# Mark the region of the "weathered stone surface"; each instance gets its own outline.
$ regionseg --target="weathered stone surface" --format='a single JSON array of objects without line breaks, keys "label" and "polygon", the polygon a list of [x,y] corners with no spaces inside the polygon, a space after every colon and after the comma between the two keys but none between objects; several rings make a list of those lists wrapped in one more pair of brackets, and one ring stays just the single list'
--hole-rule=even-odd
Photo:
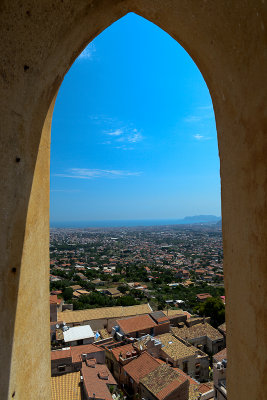
[{"label": "weathered stone surface", "polygon": [[230,400],[267,398],[266,376],[267,340],[266,320],[267,316],[267,188],[266,81],[266,5],[264,0],[238,0],[232,1],[210,0],[87,0],[37,1],[1,0],[0,5],[0,35],[1,39],[0,90],[1,185],[0,202],[1,238],[0,283],[1,321],[0,326],[1,356],[0,399],[50,399],[48,271],[49,265],[49,148],[53,101],[64,76],[77,56],[89,42],[108,26],[128,12],[133,11],[158,25],[180,43],[195,61],[203,75],[210,90],[215,110],[221,167],[223,225],[227,305],[228,389]]}]

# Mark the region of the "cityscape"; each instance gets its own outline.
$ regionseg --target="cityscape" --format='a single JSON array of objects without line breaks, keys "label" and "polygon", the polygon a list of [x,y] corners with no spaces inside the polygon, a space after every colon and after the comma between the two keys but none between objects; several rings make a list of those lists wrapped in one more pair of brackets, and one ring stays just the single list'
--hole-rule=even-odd
[{"label": "cityscape", "polygon": [[227,399],[226,372],[227,368],[224,277],[221,221],[201,224],[95,228],[51,228],[50,237],[50,309],[52,394],[54,399],[107,399],[111,400],[130,399],[177,399],[186,400]]}]

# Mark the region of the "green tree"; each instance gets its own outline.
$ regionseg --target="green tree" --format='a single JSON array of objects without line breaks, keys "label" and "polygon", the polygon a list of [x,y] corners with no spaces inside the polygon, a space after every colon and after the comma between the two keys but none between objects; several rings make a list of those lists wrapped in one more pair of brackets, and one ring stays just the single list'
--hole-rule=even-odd
[{"label": "green tree", "polygon": [[220,298],[216,298],[212,297],[213,298],[209,298],[204,302],[198,306],[194,309],[199,315],[209,317],[211,318],[211,325],[212,325],[217,328],[217,327],[225,321],[225,307],[223,303]]},{"label": "green tree", "polygon": [[67,287],[63,290],[62,294],[65,301],[71,300],[73,295],[73,289],[69,287]]},{"label": "green tree", "polygon": [[127,292],[128,288],[126,285],[120,285],[116,288],[122,293],[125,294]]}]

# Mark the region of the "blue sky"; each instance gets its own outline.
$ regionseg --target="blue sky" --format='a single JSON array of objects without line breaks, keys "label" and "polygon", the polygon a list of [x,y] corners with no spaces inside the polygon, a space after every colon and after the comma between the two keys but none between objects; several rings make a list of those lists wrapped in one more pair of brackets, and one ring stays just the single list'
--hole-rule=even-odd
[{"label": "blue sky", "polygon": [[215,121],[211,98],[203,77],[191,58],[181,46],[166,33],[153,24],[132,13],[110,26],[93,41],[76,60],[63,81],[56,101],[52,125],[51,152],[51,221],[117,220],[132,219],[164,219],[181,218],[187,215],[209,214],[220,215],[220,187],[218,151]]}]

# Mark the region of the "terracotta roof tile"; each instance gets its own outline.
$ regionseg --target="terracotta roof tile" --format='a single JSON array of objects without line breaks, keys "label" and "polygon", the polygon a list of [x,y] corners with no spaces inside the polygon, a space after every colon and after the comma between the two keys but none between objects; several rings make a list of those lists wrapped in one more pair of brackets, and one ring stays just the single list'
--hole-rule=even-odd
[{"label": "terracotta roof tile", "polygon": [[55,377],[51,377],[51,382],[52,400],[81,400],[80,377],[80,372],[73,372],[75,373],[70,373]]},{"label": "terracotta roof tile", "polygon": [[162,351],[165,353],[174,360],[179,360],[179,359],[195,355],[197,349],[193,346],[188,347],[183,343],[176,338],[172,334],[168,333],[155,337],[162,343]]},{"label": "terracotta roof tile", "polygon": [[58,312],[58,319],[59,319],[67,323],[80,322],[100,319],[105,318],[120,318],[127,317],[135,315],[146,314],[152,312],[151,308],[149,304],[140,304],[142,305],[129,306],[125,307],[121,306],[111,307],[107,307],[81,310],[71,311]]},{"label": "terracotta roof tile", "polygon": [[70,348],[71,353],[73,362],[77,362],[82,361],[82,359],[81,355],[84,354],[90,354],[98,352],[104,352],[104,350],[103,349],[98,347],[93,344],[89,344],[87,345],[74,346]]},{"label": "terracotta roof tile", "polygon": [[184,339],[192,339],[205,336],[209,337],[212,340],[216,340],[223,339],[222,335],[217,329],[213,328],[210,324],[201,322],[201,323],[193,325],[189,327],[185,326],[181,328],[176,327],[172,328],[172,333],[173,331],[174,335],[178,336]]},{"label": "terracotta roof tile", "polygon": [[71,359],[71,350],[69,349],[65,349],[67,350],[63,350],[51,351],[51,360],[63,359],[68,358],[70,357]]},{"label": "terracotta roof tile", "polygon": [[140,381],[154,396],[160,400],[164,399],[182,384],[187,381],[187,378],[183,375],[179,373],[166,364],[161,364],[158,368],[151,372],[145,377]]},{"label": "terracotta roof tile", "polygon": [[130,377],[137,383],[139,383],[139,380],[146,376],[149,373],[156,369],[160,364],[156,359],[146,352],[144,352],[137,358],[125,365],[123,368]]},{"label": "terracotta roof tile", "polygon": [[[96,364],[95,367],[89,367],[83,362],[82,371],[84,386],[90,399],[94,397],[97,399],[112,400],[111,394],[107,385],[116,385],[117,383],[105,364]],[[101,376],[107,378],[108,379],[101,379]]]},{"label": "terracotta roof tile", "polygon": [[157,325],[149,315],[140,315],[142,316],[137,316],[129,318],[117,320],[117,322],[120,327],[125,334],[128,334],[133,332],[140,331],[153,328],[153,327],[157,326]]},{"label": "terracotta roof tile", "polygon": [[126,345],[125,345],[113,348],[114,349],[111,349],[112,352],[117,361],[119,360],[120,354],[122,354],[123,358],[126,358],[126,353],[129,352],[133,352],[135,350],[132,344],[131,343]]}]

